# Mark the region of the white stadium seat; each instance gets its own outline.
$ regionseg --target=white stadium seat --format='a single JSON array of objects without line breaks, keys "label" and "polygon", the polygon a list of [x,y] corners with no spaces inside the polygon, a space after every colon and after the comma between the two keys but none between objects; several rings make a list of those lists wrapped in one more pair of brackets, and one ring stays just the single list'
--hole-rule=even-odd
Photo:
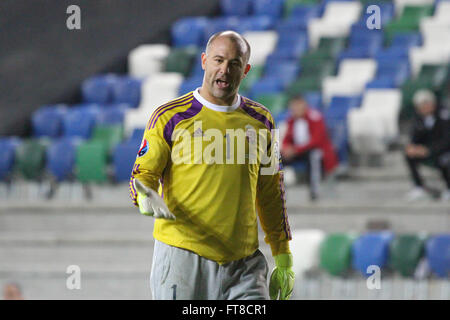
[{"label": "white stadium seat", "polygon": [[156,73],[152,75],[152,76],[145,80],[141,88],[141,102],[139,107],[140,109],[151,108],[155,108],[177,97],[178,95],[178,90],[183,80],[183,76],[178,73]]},{"label": "white stadium seat", "polygon": [[309,44],[311,48],[316,48],[318,45],[321,37],[340,37],[347,36],[350,31],[351,25],[357,21],[360,15],[362,7],[360,1],[343,1],[341,2],[329,2],[326,7],[323,16],[319,18],[312,19],[310,23],[308,23],[308,35],[310,43]]},{"label": "white stadium seat", "polygon": [[384,138],[384,132],[386,131],[385,122],[382,115],[375,110],[358,108],[352,108],[347,115],[349,139],[349,141],[353,151],[357,154],[362,154],[366,155],[371,154],[383,154],[386,150],[386,144]]},{"label": "white stadium seat", "polygon": [[264,65],[267,57],[274,49],[278,39],[278,33],[274,31],[253,31],[249,32],[245,32],[243,35],[249,43],[251,50],[251,54],[249,62],[252,65],[258,66],[259,65]]},{"label": "white stadium seat", "polygon": [[324,79],[322,85],[323,93],[323,101],[326,105],[331,101],[331,97],[337,95],[356,95],[361,94],[365,87],[366,83],[374,77],[376,70],[376,62],[372,59],[345,59],[340,63],[337,76],[329,76]]},{"label": "white stadium seat", "polygon": [[293,254],[293,270],[298,277],[302,277],[305,272],[313,270],[319,267],[319,252],[320,246],[326,234],[322,230],[310,229],[306,229],[304,230],[292,230],[292,239],[290,242],[290,248]]},{"label": "white stadium seat", "polygon": [[141,45],[134,49],[129,52],[128,59],[128,71],[130,76],[141,78],[144,78],[151,75],[155,73],[162,72],[164,67],[164,62],[170,51],[169,46],[162,44],[144,44],[146,45]]}]

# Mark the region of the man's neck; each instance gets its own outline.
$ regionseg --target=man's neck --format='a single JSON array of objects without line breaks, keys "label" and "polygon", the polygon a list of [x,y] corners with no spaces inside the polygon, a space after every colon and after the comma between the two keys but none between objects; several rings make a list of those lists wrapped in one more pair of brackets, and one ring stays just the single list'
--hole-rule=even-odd
[{"label": "man's neck", "polygon": [[228,98],[224,99],[220,99],[213,96],[209,94],[207,90],[202,87],[200,88],[199,89],[199,94],[206,100],[213,104],[221,106],[231,106],[235,103],[236,103],[238,97],[237,93],[236,93]]}]

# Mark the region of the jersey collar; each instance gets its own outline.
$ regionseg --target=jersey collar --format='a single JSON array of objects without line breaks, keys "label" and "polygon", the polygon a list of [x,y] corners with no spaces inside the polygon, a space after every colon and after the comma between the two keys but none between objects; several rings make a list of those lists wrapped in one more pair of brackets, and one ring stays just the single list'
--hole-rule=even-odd
[{"label": "jersey collar", "polygon": [[200,95],[199,90],[201,88],[197,88],[197,89],[193,91],[194,98],[200,102],[201,104],[210,109],[221,112],[230,112],[235,110],[240,106],[241,102],[241,97],[238,93],[236,102],[233,105],[229,106],[223,106],[214,104],[210,102],[205,99]]}]

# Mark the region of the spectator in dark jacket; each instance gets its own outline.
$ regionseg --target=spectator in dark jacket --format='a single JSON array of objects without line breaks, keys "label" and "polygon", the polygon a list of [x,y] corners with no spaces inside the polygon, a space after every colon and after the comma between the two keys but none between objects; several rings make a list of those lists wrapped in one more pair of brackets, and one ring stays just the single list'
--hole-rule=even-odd
[{"label": "spectator in dark jacket", "polygon": [[287,122],[287,131],[283,139],[281,151],[283,163],[287,165],[295,165],[295,163],[302,162],[306,164],[306,170],[310,192],[311,199],[314,200],[318,197],[319,188],[319,184],[322,177],[322,171],[326,174],[330,173],[338,166],[338,159],[331,141],[328,136],[325,122],[322,115],[319,111],[309,108],[303,97],[299,95],[291,99],[289,104],[290,116]]},{"label": "spectator in dark jacket", "polygon": [[416,110],[417,116],[412,128],[411,141],[405,148],[405,155],[409,170],[415,187],[407,194],[407,200],[415,200],[423,198],[427,196],[425,185],[422,177],[419,172],[418,168],[420,164],[428,164],[439,169],[446,184],[446,188],[441,195],[441,199],[445,201],[450,200],[450,115],[448,109],[444,108],[438,108],[434,94],[428,90],[420,90],[413,96],[413,102]]}]

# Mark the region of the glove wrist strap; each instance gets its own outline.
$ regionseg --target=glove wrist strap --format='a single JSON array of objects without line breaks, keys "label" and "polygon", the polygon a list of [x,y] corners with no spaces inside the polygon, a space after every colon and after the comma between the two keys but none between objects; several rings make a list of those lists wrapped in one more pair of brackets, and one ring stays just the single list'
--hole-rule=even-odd
[{"label": "glove wrist strap", "polygon": [[274,256],[275,263],[277,267],[283,268],[287,268],[292,267],[293,263],[293,258],[292,254],[281,254]]}]

